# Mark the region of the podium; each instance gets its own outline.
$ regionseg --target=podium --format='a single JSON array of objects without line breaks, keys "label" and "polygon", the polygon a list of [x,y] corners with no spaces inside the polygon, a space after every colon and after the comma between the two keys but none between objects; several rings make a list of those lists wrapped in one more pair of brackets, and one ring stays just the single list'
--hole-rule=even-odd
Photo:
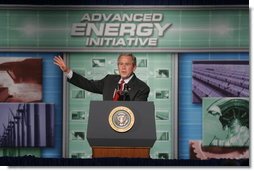
[{"label": "podium", "polygon": [[154,106],[153,102],[135,101],[91,101],[88,122],[87,135],[87,139],[92,149],[93,154],[92,155],[93,158],[108,157],[138,158],[150,158],[150,148],[153,146],[156,139],[156,132],[154,110]]}]

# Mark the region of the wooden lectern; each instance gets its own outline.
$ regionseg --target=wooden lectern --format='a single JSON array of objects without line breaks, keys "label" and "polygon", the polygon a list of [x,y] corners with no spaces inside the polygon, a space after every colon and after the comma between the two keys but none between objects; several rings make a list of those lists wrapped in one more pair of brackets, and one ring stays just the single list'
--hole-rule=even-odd
[{"label": "wooden lectern", "polygon": [[150,158],[150,148],[148,147],[92,147],[92,151],[93,153],[92,157],[95,158],[112,157],[129,158]]},{"label": "wooden lectern", "polygon": [[[88,122],[87,139],[92,149],[92,157],[95,158],[111,157],[132,158],[150,158],[150,149],[153,145],[156,139],[156,133],[154,111],[154,106],[153,102],[124,101],[114,102],[116,101],[92,101],[90,104],[90,110]],[[121,123],[125,124],[126,122],[127,127],[120,127]],[[132,126],[128,127],[128,123],[132,123]],[[121,119],[123,118],[127,120]]]}]

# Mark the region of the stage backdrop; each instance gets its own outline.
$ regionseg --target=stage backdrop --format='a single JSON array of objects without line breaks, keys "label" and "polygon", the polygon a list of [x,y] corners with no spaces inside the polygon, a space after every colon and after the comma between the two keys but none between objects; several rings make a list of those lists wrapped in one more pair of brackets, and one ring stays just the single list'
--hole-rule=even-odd
[{"label": "stage backdrop", "polygon": [[[15,156],[19,157],[20,156],[29,155],[38,157],[55,158],[61,157],[62,155],[61,149],[62,145],[62,106],[62,73],[57,66],[53,64],[53,57],[60,53],[23,53],[17,52],[19,53],[11,52],[5,53],[1,52],[0,55],[0,59],[5,58],[10,59],[14,57],[17,58],[25,58],[42,59],[42,74],[43,72],[42,79],[42,102],[54,104],[55,108],[55,118],[54,123],[55,127],[54,134],[54,147],[46,148],[0,148],[0,156]],[[0,114],[2,114],[1,112],[0,110]]]},{"label": "stage backdrop", "polygon": [[[154,7],[128,6],[119,6],[109,7],[102,6],[99,7],[0,7],[0,51],[8,52],[12,51],[19,52],[68,52],[67,57],[71,65],[76,58],[81,60],[76,62],[76,69],[87,76],[94,79],[104,76],[107,72],[107,65],[116,66],[112,63],[107,63],[108,59],[115,62],[118,52],[126,51],[133,52],[143,61],[139,63],[140,68],[146,65],[148,69],[141,69],[141,78],[149,84],[153,89],[149,96],[150,100],[154,100],[156,104],[160,108],[156,108],[156,123],[159,127],[157,133],[158,139],[151,153],[153,158],[173,158],[173,154],[172,147],[177,143],[171,144],[169,142],[178,141],[177,137],[172,139],[170,132],[173,121],[171,117],[178,114],[175,111],[173,116],[168,111],[173,109],[170,99],[177,103],[177,96],[173,98],[171,93],[173,92],[172,85],[177,81],[177,75],[170,71],[176,71],[170,67],[178,65],[167,64],[165,59],[170,58],[176,53],[181,52],[208,52],[210,58],[210,52],[249,52],[249,7],[208,7],[204,8],[196,7],[172,7],[158,6]],[[87,111],[82,111],[77,104],[85,102],[87,109],[88,98],[93,97],[87,93],[73,87],[68,88],[69,98],[66,100],[72,100],[76,103],[73,109],[68,110],[66,114],[69,118],[63,122],[70,128],[74,125],[79,125],[74,120],[87,119]],[[70,157],[72,152],[74,157],[90,157],[89,149],[80,153],[79,149],[72,149],[70,141],[74,141],[76,146],[84,146],[85,132],[86,124],[81,127],[75,127],[68,132],[68,136],[62,138],[70,144],[63,144],[63,156]],[[189,132],[188,126],[194,122],[186,122],[184,126],[188,125],[182,129],[180,124],[179,134],[181,135],[179,141],[183,141],[184,149],[188,148]],[[184,84],[180,81],[179,87],[190,88],[191,84],[188,79],[184,79]],[[186,100],[181,103],[181,99],[188,99],[180,92],[180,106],[186,107]],[[150,60],[159,67],[153,71],[150,65]],[[198,130],[195,129],[194,134],[202,130],[200,122],[194,124],[198,124]],[[171,81],[164,83],[156,82],[159,79],[168,79]],[[85,69],[80,65],[82,60],[89,60],[85,65]],[[179,154],[179,158],[189,158],[184,150],[184,154]],[[183,74],[191,74],[191,69],[189,72],[189,67],[186,67]],[[49,85],[50,89],[57,86],[52,82],[44,84]],[[162,152],[159,147],[164,145],[168,148]],[[187,113],[195,113],[195,109],[187,109]],[[192,115],[187,117],[183,116],[185,122],[190,117],[195,120]],[[110,70],[109,73],[116,73],[118,70]],[[150,76],[150,69],[155,74]],[[218,56],[221,60],[225,54]],[[58,80],[57,87],[61,87],[60,83]],[[179,130],[175,127],[174,134]],[[177,94],[177,89],[173,91]],[[80,54],[76,52],[85,52]],[[148,60],[142,60],[147,57]],[[90,70],[85,70],[90,67]]]},{"label": "stage backdrop", "polygon": [[180,51],[199,50],[205,51],[224,50],[247,50],[249,47],[249,12],[248,8],[230,7],[232,8],[209,8],[205,9],[196,7],[182,8],[160,6],[156,7],[139,7],[135,6],[125,7],[121,6],[109,7],[102,6],[94,7],[43,7],[22,7],[8,8],[5,6],[0,9],[0,50],[13,49],[26,50],[43,50],[48,51],[52,50],[65,51],[78,51],[89,50],[94,51],[111,49],[120,51],[129,49],[134,50]]}]

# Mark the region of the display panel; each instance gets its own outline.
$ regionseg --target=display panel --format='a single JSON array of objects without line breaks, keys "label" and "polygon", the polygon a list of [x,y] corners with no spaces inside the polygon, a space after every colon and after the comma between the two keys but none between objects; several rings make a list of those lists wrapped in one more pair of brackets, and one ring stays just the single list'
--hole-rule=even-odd
[{"label": "display panel", "polygon": [[[175,72],[175,55],[166,53],[133,53],[137,58],[137,68],[135,72],[137,77],[147,83],[150,88],[150,93],[147,101],[153,101],[155,105],[156,128],[157,140],[151,150],[150,154],[152,158],[171,159],[175,158],[175,140],[174,127],[176,123],[174,121],[176,114],[173,112],[175,103],[173,100],[174,96],[174,82],[176,78],[174,74]],[[74,157],[91,158],[92,153],[89,145],[86,139],[86,133],[89,114],[89,106],[91,100],[102,100],[102,95],[92,93],[81,89],[68,83],[68,97],[69,95],[68,104],[68,136],[69,134],[68,143],[68,157]],[[71,53],[69,57],[69,65],[73,70],[90,79],[96,80],[104,78],[108,74],[118,74],[117,63],[117,58],[120,53]]]},{"label": "display panel", "polygon": [[42,101],[47,103],[51,103],[55,105],[55,118],[54,125],[55,123],[54,142],[54,146],[49,148],[0,148],[0,156],[16,156],[18,157],[27,155],[39,157],[53,158],[62,157],[62,133],[61,135],[62,129],[62,110],[63,112],[62,105],[62,73],[57,66],[54,65],[52,61],[54,56],[60,53],[40,53],[16,52],[18,53],[12,52],[2,52],[0,54],[1,58],[11,59],[12,58],[36,58],[42,60],[42,69],[43,73],[42,78]]},{"label": "display panel", "polygon": [[179,159],[189,159],[190,157],[189,145],[189,141],[194,140],[202,140],[202,133],[203,129],[202,124],[202,104],[198,103],[192,103],[192,67],[193,61],[214,61],[218,60],[223,61],[230,61],[234,60],[239,62],[249,60],[249,53],[180,53],[179,56],[179,95],[178,93],[179,99]]},{"label": "display panel", "polygon": [[7,57],[9,58],[4,57],[0,57],[0,102],[38,102],[42,101],[42,75],[43,77],[42,68],[42,59],[36,58],[27,58]]},{"label": "display panel", "polygon": [[248,97],[250,93],[249,90],[249,83],[250,85],[249,74],[250,71],[249,66],[249,61],[234,61],[226,60],[228,61],[218,60],[203,61],[193,61],[192,66],[192,97],[194,103],[201,103],[203,97]]},{"label": "display panel", "polygon": [[0,147],[50,147],[54,146],[54,120],[55,116],[54,109],[54,104],[36,103],[0,103],[0,109],[1,113],[0,118],[0,124],[4,126],[0,128]]},{"label": "display panel", "polygon": [[198,51],[203,50],[212,51],[220,49],[222,51],[230,49],[234,51],[237,49],[246,51],[249,47],[249,10],[237,8],[233,9],[225,8],[227,9],[219,8],[215,9],[192,8],[188,9],[160,7],[155,9],[150,7],[142,7],[133,9],[129,7],[120,6],[114,7],[107,7],[106,11],[104,7],[90,7],[74,8],[72,5],[72,9],[57,8],[55,7],[51,8],[36,7],[24,9],[0,9],[0,29],[1,37],[0,42],[1,48],[28,48],[38,50],[48,48],[52,50],[61,51],[76,50],[74,51],[91,50],[95,51],[100,50],[104,51],[110,49],[121,51],[122,48],[134,50],[139,50],[143,48],[150,51],[159,49],[163,50],[177,51],[182,50],[187,51],[190,49]]},{"label": "display panel", "polygon": [[190,140],[189,144],[190,150],[190,159],[196,160],[223,159],[248,159],[250,156],[250,151],[248,147],[221,147],[215,146],[217,147],[207,146],[203,146],[202,141],[198,140]]},{"label": "display panel", "polygon": [[228,147],[248,147],[250,143],[249,117],[249,98],[234,98],[203,98],[202,104],[203,120],[203,131],[202,140],[203,146]]}]

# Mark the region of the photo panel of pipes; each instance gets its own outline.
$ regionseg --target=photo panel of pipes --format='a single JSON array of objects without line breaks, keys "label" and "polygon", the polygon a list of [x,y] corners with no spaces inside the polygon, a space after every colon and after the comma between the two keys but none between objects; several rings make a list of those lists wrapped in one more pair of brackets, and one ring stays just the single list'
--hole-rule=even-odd
[{"label": "photo panel of pipes", "polygon": [[0,102],[42,102],[42,58],[34,58],[28,57],[24,58],[22,57],[15,56],[11,57],[0,57]]},{"label": "photo panel of pipes", "polygon": [[0,147],[50,147],[54,146],[54,104],[40,103],[0,103],[0,112],[1,110],[0,117]]}]

